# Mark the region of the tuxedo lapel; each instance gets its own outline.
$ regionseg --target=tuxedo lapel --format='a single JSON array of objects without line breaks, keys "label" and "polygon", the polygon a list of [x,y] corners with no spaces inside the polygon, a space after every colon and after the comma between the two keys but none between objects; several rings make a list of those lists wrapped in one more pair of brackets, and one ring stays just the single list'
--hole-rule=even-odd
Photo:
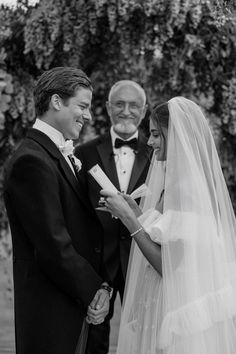
[{"label": "tuxedo lapel", "polygon": [[59,150],[56,146],[47,135],[36,129],[29,129],[27,136],[28,138],[32,139],[42,146],[49,154],[53,158],[57,160],[58,160],[59,166],[61,172],[65,177],[67,181],[71,186],[79,199],[90,209],[88,202],[86,195],[85,197],[84,189],[79,180],[79,175],[75,176],[67,162]]},{"label": "tuxedo lapel", "polygon": [[103,166],[104,171],[108,177],[119,191],[120,187],[116,169],[112,145],[110,134],[103,138],[101,143],[97,147],[98,153],[101,159]]},{"label": "tuxedo lapel", "polygon": [[67,162],[63,156],[61,156],[61,158],[59,160],[59,164],[62,171],[67,180],[74,190],[77,195],[80,199],[84,199],[84,191],[81,187],[79,176],[78,174],[75,175],[72,171],[70,167]]},{"label": "tuxedo lapel", "polygon": [[135,186],[145,167],[150,161],[151,157],[152,149],[147,146],[147,140],[139,133],[138,145],[138,149],[135,156],[135,159],[132,171],[128,188],[127,193],[128,194],[129,194],[134,190]]}]

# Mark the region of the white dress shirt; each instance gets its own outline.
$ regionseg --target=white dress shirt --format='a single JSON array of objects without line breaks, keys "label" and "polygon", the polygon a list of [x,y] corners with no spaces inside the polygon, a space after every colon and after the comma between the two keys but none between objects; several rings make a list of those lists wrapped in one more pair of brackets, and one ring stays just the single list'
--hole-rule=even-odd
[{"label": "white dress shirt", "polygon": [[[64,146],[66,141],[64,137],[61,132],[56,129],[47,123],[37,118],[33,126],[33,128],[38,130],[42,132],[49,137],[58,148]],[[62,154],[66,160],[69,165],[71,169],[75,176],[75,172],[70,160],[68,157],[68,155]]]},{"label": "white dress shirt", "polygon": [[[122,140],[120,136],[117,135],[112,126],[110,132],[111,133],[111,137],[116,168],[121,191],[126,193],[128,188],[132,171],[135,158],[135,153],[133,149],[128,146],[123,146],[119,148],[114,147],[115,143],[115,139],[118,138]],[[134,138],[138,138],[138,130],[127,140],[128,141]]]}]

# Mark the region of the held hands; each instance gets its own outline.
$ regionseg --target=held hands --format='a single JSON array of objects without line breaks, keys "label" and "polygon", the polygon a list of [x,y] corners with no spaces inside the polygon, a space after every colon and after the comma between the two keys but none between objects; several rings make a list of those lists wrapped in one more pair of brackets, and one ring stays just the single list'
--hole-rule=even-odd
[{"label": "held hands", "polygon": [[109,294],[107,290],[103,289],[99,289],[96,293],[93,300],[92,301],[88,307],[87,315],[86,320],[87,322],[92,324],[95,325],[101,324],[103,322],[109,311]]}]

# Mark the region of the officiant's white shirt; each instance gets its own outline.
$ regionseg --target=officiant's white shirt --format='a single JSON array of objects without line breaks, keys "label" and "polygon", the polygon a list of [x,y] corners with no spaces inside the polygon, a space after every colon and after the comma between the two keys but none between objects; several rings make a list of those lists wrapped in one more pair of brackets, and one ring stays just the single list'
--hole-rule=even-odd
[{"label": "officiant's white shirt", "polygon": [[[111,137],[114,156],[116,167],[119,182],[121,191],[126,193],[128,188],[131,175],[134,163],[135,157],[135,153],[133,149],[128,146],[123,146],[119,148],[118,149],[114,147],[116,138],[122,139],[115,132],[113,127],[111,127],[110,134],[111,132]],[[134,138],[138,138],[138,130],[127,140],[128,141]]]}]

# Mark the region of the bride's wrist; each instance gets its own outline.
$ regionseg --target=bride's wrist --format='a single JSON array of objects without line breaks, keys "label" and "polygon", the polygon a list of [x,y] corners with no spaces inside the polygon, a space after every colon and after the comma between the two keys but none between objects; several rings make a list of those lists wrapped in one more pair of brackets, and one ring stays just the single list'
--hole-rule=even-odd
[{"label": "bride's wrist", "polygon": [[122,221],[131,234],[137,230],[138,229],[142,227],[142,226],[137,218],[134,213],[133,214],[125,215],[122,220]]},{"label": "bride's wrist", "polygon": [[134,218],[135,218],[135,214],[133,210],[129,207],[125,207],[127,208],[120,208],[119,213],[119,217],[120,219],[124,224],[128,222]]}]

